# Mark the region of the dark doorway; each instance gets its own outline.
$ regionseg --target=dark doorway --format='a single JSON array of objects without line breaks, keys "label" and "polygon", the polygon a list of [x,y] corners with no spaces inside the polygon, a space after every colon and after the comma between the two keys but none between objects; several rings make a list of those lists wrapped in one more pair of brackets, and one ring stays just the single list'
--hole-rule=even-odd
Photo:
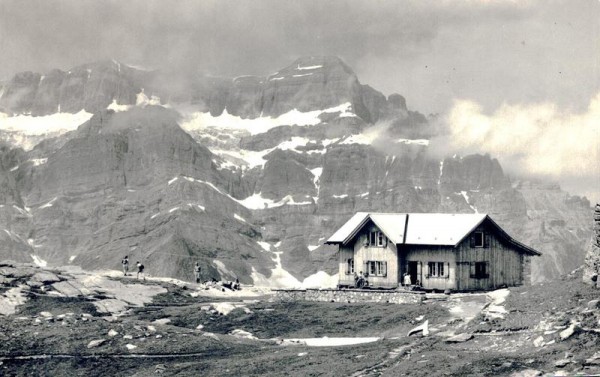
[{"label": "dark doorway", "polygon": [[419,262],[411,261],[412,262],[408,262],[408,272],[410,276],[411,282],[412,285],[416,284],[416,282],[418,279],[418,266]]}]

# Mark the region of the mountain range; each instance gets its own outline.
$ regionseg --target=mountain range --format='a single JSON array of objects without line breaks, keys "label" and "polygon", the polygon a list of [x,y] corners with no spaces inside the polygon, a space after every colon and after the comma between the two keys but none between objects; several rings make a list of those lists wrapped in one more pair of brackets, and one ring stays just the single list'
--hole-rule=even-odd
[{"label": "mountain range", "polygon": [[337,57],[303,57],[268,77],[246,76],[231,78],[201,76],[183,78],[174,73],[146,70],[111,60],[82,65],[66,71],[54,70],[44,74],[23,71],[0,85],[0,236],[3,244],[0,259],[60,265],[73,264],[89,269],[118,269],[123,255],[144,263],[149,274],[192,280],[194,262],[200,261],[203,277],[277,286],[334,285],[337,266],[336,250],[322,242],[357,211],[488,213],[515,238],[544,253],[532,264],[532,280],[541,282],[580,267],[591,232],[591,207],[587,199],[567,194],[556,184],[521,176],[509,176],[493,155],[440,156],[428,143],[441,132],[429,118],[408,108],[405,98],[397,93],[387,96],[360,82],[353,70]]}]

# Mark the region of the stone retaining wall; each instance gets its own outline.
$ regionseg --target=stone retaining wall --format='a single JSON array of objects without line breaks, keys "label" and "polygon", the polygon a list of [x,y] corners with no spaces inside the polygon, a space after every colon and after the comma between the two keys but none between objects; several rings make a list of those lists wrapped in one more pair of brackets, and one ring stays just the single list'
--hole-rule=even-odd
[{"label": "stone retaining wall", "polygon": [[420,303],[425,297],[424,292],[402,291],[392,291],[363,290],[347,289],[342,290],[332,289],[310,289],[286,290],[283,289],[279,290],[274,290],[275,294],[275,299],[283,301],[312,301],[353,303],[362,302],[391,303],[397,304]]}]

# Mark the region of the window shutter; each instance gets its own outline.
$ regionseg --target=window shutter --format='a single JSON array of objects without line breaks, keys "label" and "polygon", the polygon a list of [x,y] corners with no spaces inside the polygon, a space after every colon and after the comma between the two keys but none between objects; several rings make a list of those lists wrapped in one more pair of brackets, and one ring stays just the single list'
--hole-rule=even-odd
[{"label": "window shutter", "polygon": [[383,239],[383,247],[387,247],[388,239],[384,234]]},{"label": "window shutter", "polygon": [[476,235],[472,234],[470,236],[470,247],[473,248],[475,247],[475,236]]},{"label": "window shutter", "polygon": [[470,265],[470,277],[475,277],[476,275],[476,269],[475,265],[476,266],[475,262],[471,262]]},{"label": "window shutter", "polygon": [[488,233],[484,233],[484,246],[485,248],[489,248],[490,246],[490,234]]},{"label": "window shutter", "polygon": [[449,273],[450,267],[449,269],[450,263],[448,262],[445,263],[444,277],[449,278]]},{"label": "window shutter", "polygon": [[385,262],[382,262],[382,272],[384,277],[387,277],[387,261],[383,261]]}]

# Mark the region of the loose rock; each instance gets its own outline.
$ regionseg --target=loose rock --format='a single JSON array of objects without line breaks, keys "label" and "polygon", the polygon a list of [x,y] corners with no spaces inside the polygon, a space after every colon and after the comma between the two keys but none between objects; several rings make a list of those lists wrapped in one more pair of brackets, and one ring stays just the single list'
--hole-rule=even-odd
[{"label": "loose rock", "polygon": [[463,334],[459,334],[445,340],[446,343],[458,343],[465,342],[473,338],[473,336],[472,334],[462,333]]},{"label": "loose rock", "polygon": [[99,339],[97,340],[93,340],[88,343],[87,348],[94,348],[99,346],[103,344],[106,340],[104,339]]}]

